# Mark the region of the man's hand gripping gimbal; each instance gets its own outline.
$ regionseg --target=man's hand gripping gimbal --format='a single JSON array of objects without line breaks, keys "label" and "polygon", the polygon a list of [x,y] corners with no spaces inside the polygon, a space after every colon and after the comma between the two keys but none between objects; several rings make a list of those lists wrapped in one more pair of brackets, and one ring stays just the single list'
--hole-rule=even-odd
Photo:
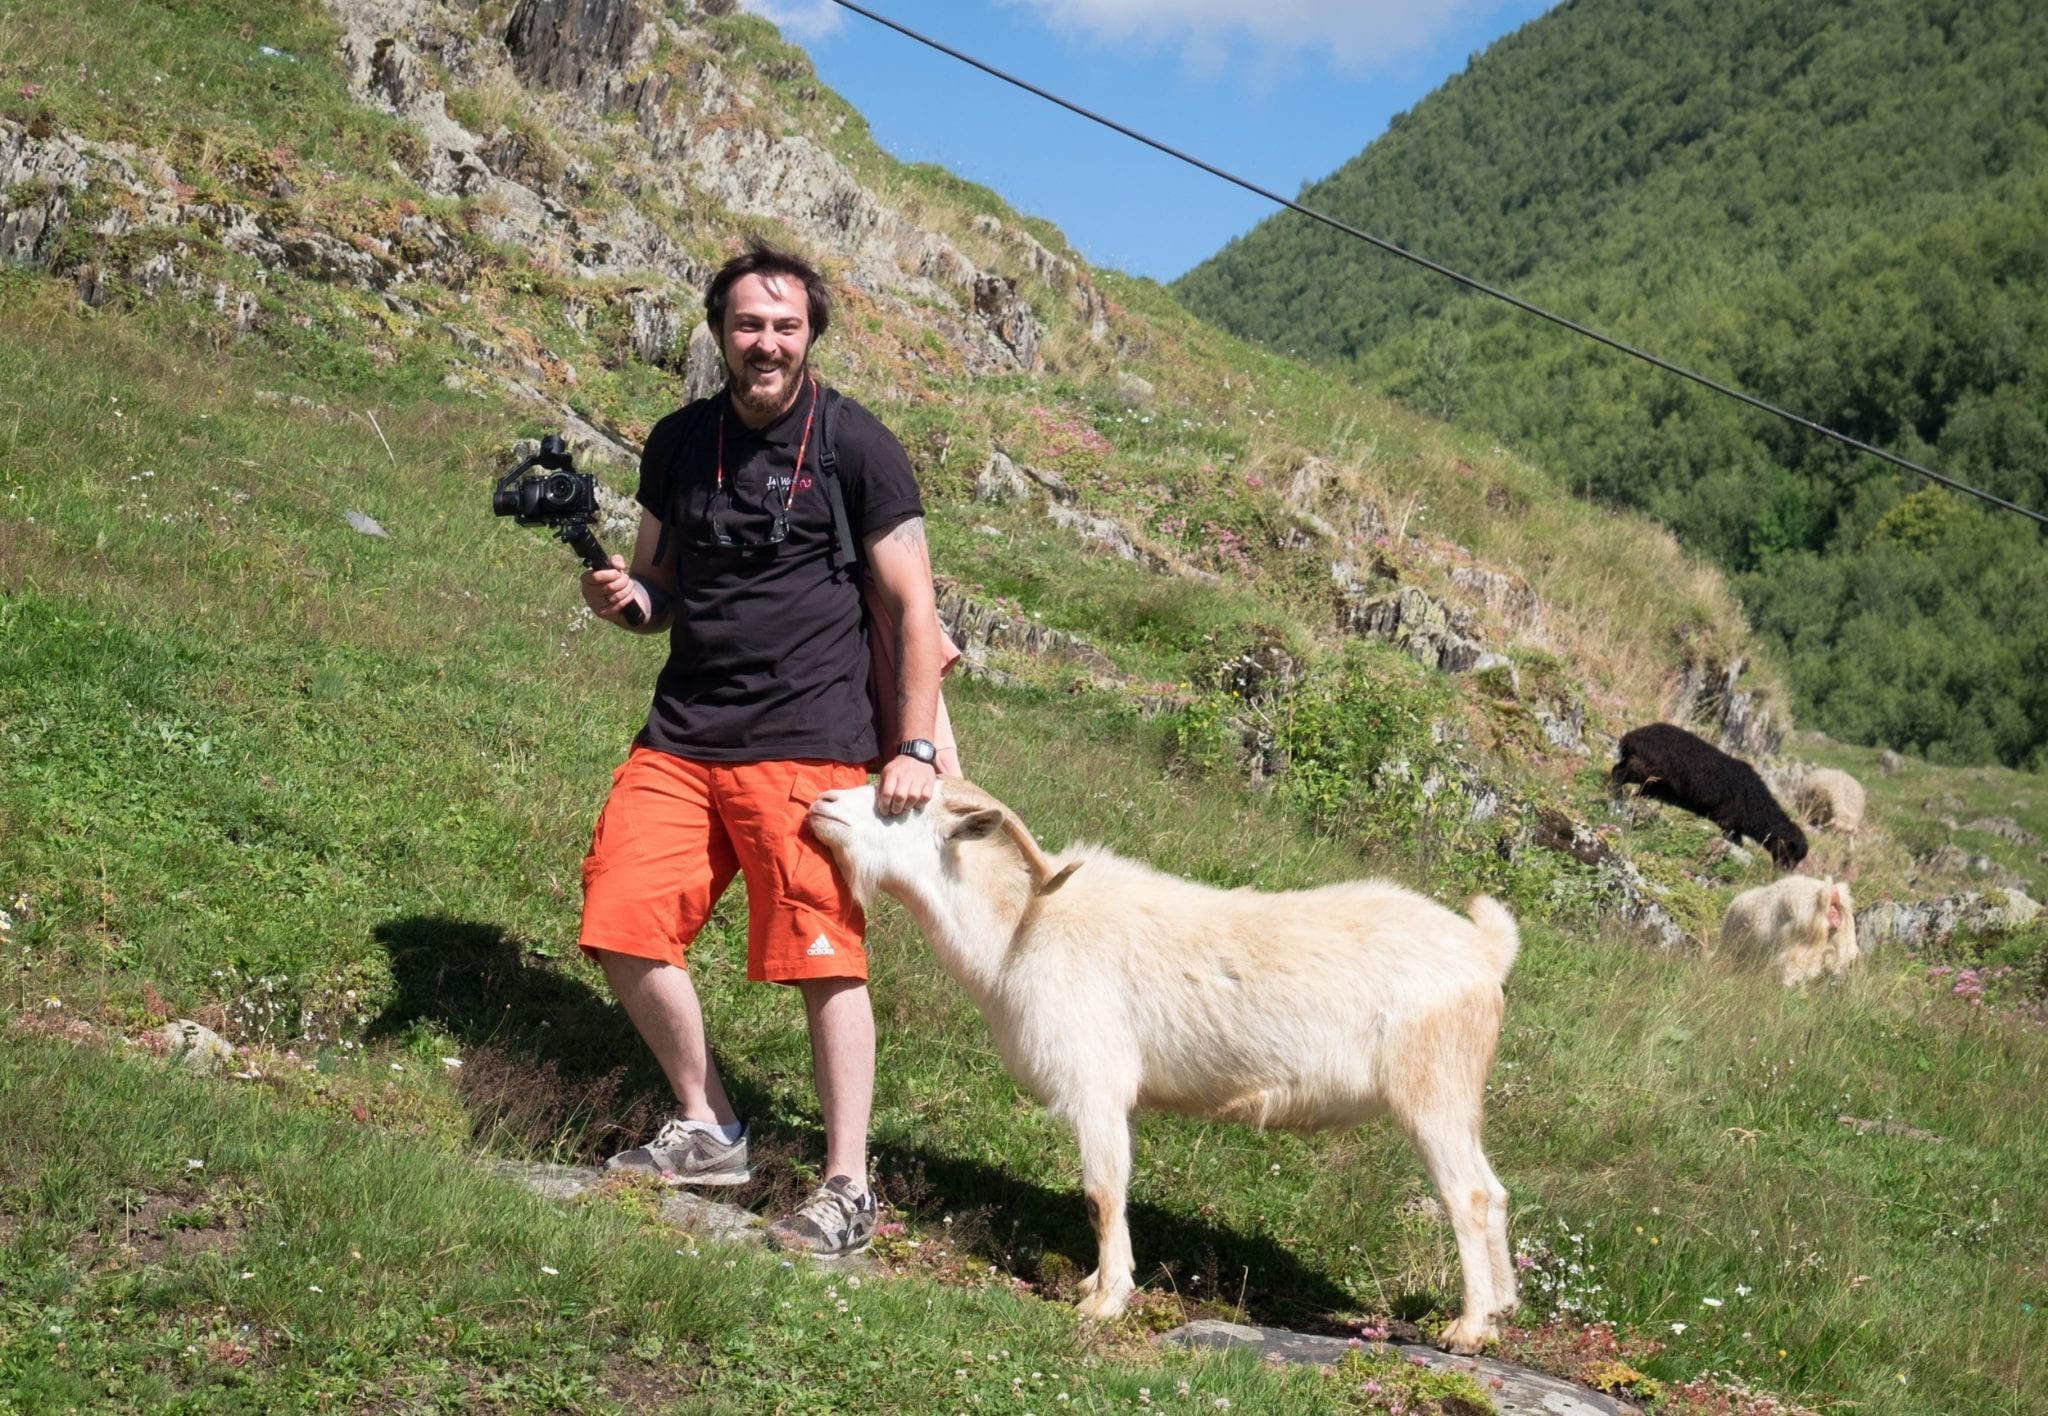
[{"label": "man's hand gripping gimbal", "polygon": [[[494,515],[514,517],[518,525],[551,527],[556,537],[574,550],[588,569],[597,570],[611,569],[611,561],[590,527],[599,514],[595,476],[576,471],[562,436],[551,433],[542,438],[539,451],[513,468],[498,482],[491,501]],[[628,603],[622,612],[627,624],[638,627],[646,621],[639,604]],[[524,476],[536,466],[542,470]]]}]

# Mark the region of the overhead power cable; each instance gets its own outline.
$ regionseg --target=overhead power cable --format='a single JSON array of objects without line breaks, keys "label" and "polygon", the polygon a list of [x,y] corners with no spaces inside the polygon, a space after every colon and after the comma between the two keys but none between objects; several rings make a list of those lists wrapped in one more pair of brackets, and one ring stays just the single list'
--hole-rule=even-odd
[{"label": "overhead power cable", "polygon": [[1928,467],[1858,439],[1553,312],[1275,192],[1029,82],[850,0],[831,0],[839,6],[1075,114],[1238,187],[1462,285],[1677,376],[1875,458],[2034,521],[2048,527],[2048,516],[1967,484]]}]

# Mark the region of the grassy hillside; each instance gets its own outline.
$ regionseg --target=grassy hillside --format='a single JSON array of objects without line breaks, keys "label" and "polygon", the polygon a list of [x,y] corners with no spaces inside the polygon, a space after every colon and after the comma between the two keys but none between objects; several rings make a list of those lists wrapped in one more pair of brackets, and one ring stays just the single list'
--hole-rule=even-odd
[{"label": "grassy hillside", "polygon": [[[1498,43],[1305,197],[1310,205],[1787,408],[2037,510],[2048,507],[2048,372],[2038,353],[2048,326],[2048,98],[2037,78],[2048,63],[2048,19],[2036,5],[1750,1],[1706,7],[1655,0],[1574,0]],[[1949,760],[2041,765],[2048,721],[2036,684],[2048,662],[2040,531],[1539,322],[1290,214],[1279,214],[1175,287],[1204,316],[1278,348],[1351,368],[1418,407],[1497,433],[1594,499],[1648,510],[1729,573],[1758,626],[1783,649],[1804,718],[1840,736]]]},{"label": "grassy hillside", "polygon": [[[893,907],[875,920],[881,1071],[874,1128],[893,1279],[859,1287],[746,1252],[678,1244],[631,1189],[555,1211],[481,1172],[489,1158],[593,1159],[644,1133],[664,1105],[655,1070],[574,943],[579,858],[609,770],[638,723],[661,646],[594,627],[575,600],[569,555],[486,510],[513,441],[576,414],[625,433],[673,401],[675,376],[631,351],[624,308],[648,278],[584,273],[491,237],[485,200],[429,195],[396,162],[413,129],[347,101],[330,21],[312,8],[250,0],[205,10],[109,5],[85,18],[0,4],[14,84],[48,107],[10,120],[134,148],[221,202],[258,202],[278,230],[456,241],[465,259],[381,292],[321,269],[254,271],[173,195],[165,226],[66,227],[58,247],[0,279],[0,1131],[0,1409],[1023,1410],[1458,1408],[1385,1370],[1286,1375],[1149,1348],[1146,1331],[1203,1312],[1356,1330],[1443,1321],[1456,1272],[1449,1237],[1406,1145],[1383,1128],[1306,1138],[1148,1118],[1140,1126],[1132,1224],[1150,1295],[1130,1323],[1085,1331],[1061,1307],[1090,1251],[1071,1143],[1004,1076],[973,1013]],[[758,76],[752,124],[814,126],[878,191],[1017,279],[1045,326],[1044,369],[971,370],[946,303],[857,287],[829,371],[906,433],[929,493],[938,566],[984,600],[1099,645],[1115,675],[998,655],[1006,675],[950,688],[971,771],[1055,845],[1086,836],[1216,883],[1277,888],[1383,873],[1449,900],[1483,887],[1512,902],[1525,927],[1491,1103],[1488,1148],[1511,1193],[1527,1303],[1508,1355],[1660,1397],[1665,1411],[1768,1410],[1748,1389],[1823,1408],[2020,1411],[2043,1371],[2044,1226],[2039,933],[1948,941],[1939,959],[1881,956],[1844,984],[1800,993],[1622,932],[1603,876],[1527,839],[1544,805],[1593,824],[1695,937],[1767,866],[1714,852],[1708,827],[1606,808],[1600,758],[1551,746],[1533,716],[1546,695],[1583,696],[1592,736],[1652,714],[1672,675],[1751,648],[1723,584],[1646,523],[1574,504],[1541,468],[1194,323],[1157,287],[1091,274],[1115,335],[1103,340],[1013,233],[1060,248],[985,192],[883,162],[826,95],[774,106],[805,83],[802,59],[754,20],[676,13],[690,25],[657,60]],[[740,1198],[766,1211],[812,1182],[820,1136],[794,1000],[741,980],[744,904],[727,900],[695,965],[729,1084],[761,1129],[766,1178]],[[1334,627],[1328,560],[1371,553],[1397,582],[1453,595],[1452,570],[1497,568],[1541,597],[1541,636],[1474,609],[1507,666],[1453,677]],[[1121,524],[1167,571],[1141,571],[1025,506],[971,500],[993,449],[1063,479],[1078,507]],[[1830,860],[1899,891],[1947,827],[1930,814],[1907,846],[1903,798]],[[160,1071],[131,1044],[174,1015],[210,1022],[243,1048],[231,1080]],[[1999,794],[2038,831],[2033,780],[1914,767],[1912,792]],[[1303,666],[1288,693],[1245,700],[1231,665],[1279,644]],[[647,196],[647,214],[718,255],[742,223]],[[441,74],[452,91],[521,123],[560,98]],[[1316,514],[1358,542],[1317,543],[1281,491],[1318,464]],[[1275,775],[1246,788],[1244,714],[1261,717]],[[2016,967],[1972,1006],[1954,966]],[[91,188],[66,200],[104,222],[118,195]],[[246,331],[215,283],[258,295]],[[288,182],[219,157],[271,152]],[[141,280],[159,253],[189,282]],[[576,150],[540,153],[573,186]]]}]

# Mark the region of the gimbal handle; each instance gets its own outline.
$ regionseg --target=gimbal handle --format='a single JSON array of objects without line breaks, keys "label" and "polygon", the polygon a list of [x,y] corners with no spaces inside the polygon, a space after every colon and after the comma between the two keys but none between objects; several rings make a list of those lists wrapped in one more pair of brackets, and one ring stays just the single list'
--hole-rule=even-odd
[{"label": "gimbal handle", "polygon": [[[612,569],[610,558],[586,522],[573,521],[557,527],[555,535],[573,549],[590,570]],[[637,601],[629,601],[621,613],[628,625],[638,627],[645,623],[645,615]]]}]

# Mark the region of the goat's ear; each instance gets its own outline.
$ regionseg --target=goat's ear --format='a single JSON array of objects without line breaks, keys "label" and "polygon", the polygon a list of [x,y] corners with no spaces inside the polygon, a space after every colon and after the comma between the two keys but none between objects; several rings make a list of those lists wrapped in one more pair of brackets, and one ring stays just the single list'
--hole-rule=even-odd
[{"label": "goat's ear", "polygon": [[1078,869],[1081,863],[1077,861],[1066,865],[1038,886],[1035,893],[1041,897],[1049,895],[1061,887]]},{"label": "goat's ear", "polygon": [[1000,808],[990,807],[972,812],[959,820],[949,834],[952,839],[978,840],[986,839],[1004,828],[1004,814]]}]

